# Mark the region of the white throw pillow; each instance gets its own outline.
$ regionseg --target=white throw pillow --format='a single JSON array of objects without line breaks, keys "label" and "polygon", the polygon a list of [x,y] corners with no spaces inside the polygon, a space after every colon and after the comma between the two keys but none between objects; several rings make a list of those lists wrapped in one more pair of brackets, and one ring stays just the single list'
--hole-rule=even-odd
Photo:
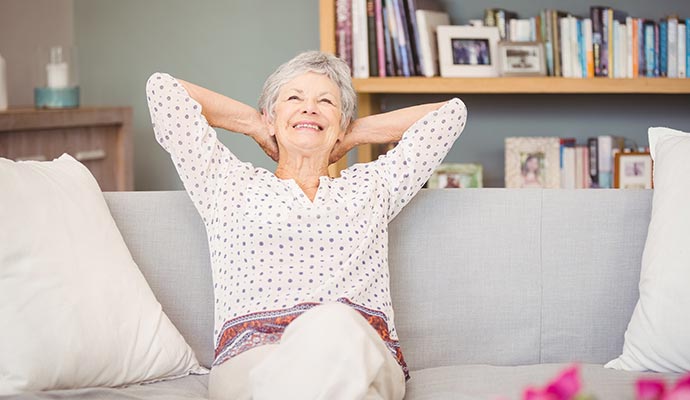
[{"label": "white throw pillow", "polygon": [[0,396],[30,391],[103,386],[113,387],[207,372],[198,363],[192,350],[165,314],[131,256],[111,215],[96,181],[86,168],[67,154],[51,162],[17,162],[0,158]]},{"label": "white throw pillow", "polygon": [[625,341],[622,355],[605,366],[611,368],[634,371],[681,372],[690,371],[690,134],[666,128],[649,128],[650,149],[654,163],[654,188],[652,214],[642,260],[642,266],[639,286],[640,296],[625,335]]}]

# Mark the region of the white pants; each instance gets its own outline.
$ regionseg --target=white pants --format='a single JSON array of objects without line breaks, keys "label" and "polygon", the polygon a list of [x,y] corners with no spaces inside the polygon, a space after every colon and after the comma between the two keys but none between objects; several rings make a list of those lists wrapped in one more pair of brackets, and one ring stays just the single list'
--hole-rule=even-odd
[{"label": "white pants", "polygon": [[405,393],[405,381],[402,369],[377,333],[360,314],[349,306],[338,303],[330,303],[312,308],[289,324],[282,336],[280,344],[260,346],[245,352],[212,369],[209,382],[210,399],[239,400],[289,399],[304,400],[318,399],[339,400],[373,399],[402,400]]}]

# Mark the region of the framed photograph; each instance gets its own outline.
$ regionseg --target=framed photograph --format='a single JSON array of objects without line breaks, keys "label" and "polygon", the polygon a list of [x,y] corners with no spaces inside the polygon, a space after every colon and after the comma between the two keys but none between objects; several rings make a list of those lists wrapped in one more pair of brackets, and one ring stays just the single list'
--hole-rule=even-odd
[{"label": "framed photograph", "polygon": [[497,27],[451,26],[437,26],[438,49],[439,55],[440,73],[442,77],[497,77],[499,73],[497,56],[498,52],[499,32]]},{"label": "framed photograph", "polygon": [[629,189],[649,189],[653,188],[653,162],[650,153],[629,152],[631,153],[616,153],[614,160],[614,188]]},{"label": "framed photograph", "polygon": [[556,137],[510,137],[505,139],[505,184],[507,188],[560,188],[560,139]]},{"label": "framed photograph", "polygon": [[546,66],[544,48],[543,44],[539,42],[499,42],[498,47],[500,72],[502,76],[546,76]]},{"label": "framed photograph", "polygon": [[483,168],[481,164],[462,163],[446,163],[439,166],[430,178],[427,187],[430,188],[483,188],[483,178],[482,176]]}]

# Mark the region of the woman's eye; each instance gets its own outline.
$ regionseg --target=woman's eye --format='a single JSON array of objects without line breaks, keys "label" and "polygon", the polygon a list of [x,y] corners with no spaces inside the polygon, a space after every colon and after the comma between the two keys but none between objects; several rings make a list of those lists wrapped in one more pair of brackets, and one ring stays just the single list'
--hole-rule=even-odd
[{"label": "woman's eye", "polygon": [[329,99],[321,99],[322,102],[325,102],[332,105],[335,104]]},{"label": "woman's eye", "polygon": [[289,97],[288,100],[299,100],[299,97],[295,95],[293,95]]}]

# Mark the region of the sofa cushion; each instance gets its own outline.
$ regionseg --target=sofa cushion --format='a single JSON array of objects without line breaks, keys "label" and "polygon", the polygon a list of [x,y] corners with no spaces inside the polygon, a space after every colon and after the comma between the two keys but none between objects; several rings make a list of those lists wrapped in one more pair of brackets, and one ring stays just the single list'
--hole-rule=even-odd
[{"label": "sofa cushion", "polygon": [[16,162],[0,158],[0,244],[0,322],[0,395],[40,390],[103,386],[116,386],[204,372],[191,349],[164,313],[130,254],[109,212],[98,185],[88,169],[69,156],[64,155],[52,162]]},{"label": "sofa cushion", "polygon": [[666,128],[649,128],[649,138],[651,153],[654,160],[654,181],[655,185],[651,219],[644,249],[639,286],[640,296],[626,332],[622,355],[606,365],[614,368],[635,371],[649,370],[663,372],[681,372],[690,371],[690,292],[687,287],[690,282],[690,210],[688,203],[690,189],[690,134]]},{"label": "sofa cushion", "polygon": [[[512,367],[481,365],[467,365],[430,368],[411,372],[411,378],[408,382],[405,400],[481,400],[502,398],[511,399],[521,399],[523,390],[529,386],[542,387],[570,364],[538,364]],[[607,369],[597,364],[582,364],[580,374],[583,386],[582,393],[594,395],[599,400],[618,399],[634,399],[636,380],[642,376],[675,380],[680,376],[673,374],[645,374]]]},{"label": "sofa cushion", "polygon": [[13,400],[55,400],[59,399],[110,400],[195,400],[208,398],[208,375],[192,375],[182,378],[149,384],[137,385],[124,388],[93,388],[66,390],[58,390],[28,393],[14,397]]}]

